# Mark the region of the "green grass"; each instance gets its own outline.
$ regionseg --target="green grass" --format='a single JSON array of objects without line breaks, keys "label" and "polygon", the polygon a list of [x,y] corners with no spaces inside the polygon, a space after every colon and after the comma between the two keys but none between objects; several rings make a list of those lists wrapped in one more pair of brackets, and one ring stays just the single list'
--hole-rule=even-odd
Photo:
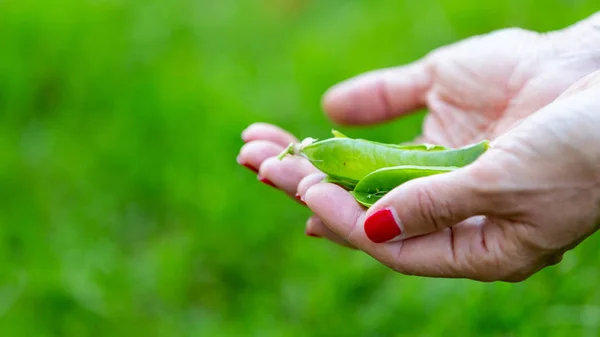
[{"label": "green grass", "polygon": [[[364,71],[410,62],[439,46],[496,29],[514,26],[544,31],[561,28],[593,13],[595,1],[426,1],[368,0],[354,1],[266,0],[260,1],[120,0],[52,1],[0,0],[0,336],[438,336],[454,331],[462,336],[595,336],[600,333],[599,238],[595,236],[567,255],[564,262],[518,284],[486,284],[462,280],[425,279],[394,274],[368,257],[303,235],[303,224],[309,212],[256,180],[256,176],[235,164],[243,128],[256,120],[279,124],[300,136],[326,137],[332,125],[320,111],[320,96],[330,85]],[[418,133],[422,114],[404,120],[365,129],[339,128],[351,136],[398,142],[409,140]]]}]

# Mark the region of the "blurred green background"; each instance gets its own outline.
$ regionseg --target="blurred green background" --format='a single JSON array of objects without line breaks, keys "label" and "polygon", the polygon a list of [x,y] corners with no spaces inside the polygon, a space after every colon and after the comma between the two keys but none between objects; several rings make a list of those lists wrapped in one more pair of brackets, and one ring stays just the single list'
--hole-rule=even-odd
[{"label": "blurred green background", "polygon": [[[597,336],[600,332],[600,236],[593,237],[565,256],[565,261],[519,284],[486,284],[463,280],[422,279],[395,274],[366,256],[304,235],[304,224],[309,212],[270,187],[257,183],[255,175],[235,163],[241,144],[240,131],[256,120],[282,125],[300,137],[327,137],[332,124],[321,114],[320,97],[330,85],[365,71],[409,62],[440,46],[477,34],[512,26],[544,31],[561,28],[594,13],[596,1],[477,1],[455,0],[424,1],[204,0],[60,0],[48,1],[0,0],[0,336],[435,336],[444,334],[506,336]],[[360,129],[338,128],[351,136],[394,142],[408,141],[419,132],[421,114],[385,125]]]}]

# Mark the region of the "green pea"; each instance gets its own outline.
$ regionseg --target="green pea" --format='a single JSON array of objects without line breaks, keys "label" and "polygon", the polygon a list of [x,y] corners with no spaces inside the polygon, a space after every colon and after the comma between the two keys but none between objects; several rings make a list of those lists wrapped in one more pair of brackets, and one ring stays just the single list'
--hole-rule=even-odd
[{"label": "green pea", "polygon": [[395,167],[388,167],[377,170],[367,175],[355,185],[354,189],[350,192],[358,202],[367,207],[371,206],[393,189],[409,181],[417,178],[450,172],[459,167],[435,167],[413,166],[397,166]]},{"label": "green pea", "polygon": [[451,166],[460,167],[470,164],[489,148],[488,140],[456,149],[449,149],[441,146],[421,145],[395,145],[379,143],[366,140],[349,138],[334,132],[335,137],[319,141],[309,137],[299,144],[291,144],[280,156],[280,160],[287,154],[303,155],[318,169],[328,175],[331,180],[341,182],[346,188],[350,188],[371,172],[387,167],[404,166],[431,166],[442,167]]}]

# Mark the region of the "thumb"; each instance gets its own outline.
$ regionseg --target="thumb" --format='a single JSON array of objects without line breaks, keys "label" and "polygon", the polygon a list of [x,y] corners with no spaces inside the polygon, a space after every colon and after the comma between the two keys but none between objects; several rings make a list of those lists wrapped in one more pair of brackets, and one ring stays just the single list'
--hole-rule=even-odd
[{"label": "thumb", "polygon": [[475,165],[473,164],[451,172],[415,179],[403,184],[391,191],[371,207],[367,213],[364,228],[366,235],[372,242],[379,243],[396,241],[437,231],[454,225],[471,217],[487,213],[491,208],[491,202],[485,196],[485,186],[480,175],[474,174]]}]

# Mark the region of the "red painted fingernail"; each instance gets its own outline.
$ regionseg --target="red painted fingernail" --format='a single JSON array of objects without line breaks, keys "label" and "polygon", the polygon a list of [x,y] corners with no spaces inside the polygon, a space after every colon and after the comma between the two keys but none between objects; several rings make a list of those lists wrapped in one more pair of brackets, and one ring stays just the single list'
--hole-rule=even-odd
[{"label": "red painted fingernail", "polygon": [[254,168],[254,167],[250,165],[245,163],[245,164],[242,165],[249,169],[253,171],[254,173],[258,173],[258,170]]},{"label": "red painted fingernail", "polygon": [[365,233],[370,240],[375,243],[382,243],[390,240],[402,234],[399,223],[391,210],[386,208],[387,209],[382,209],[374,213],[366,219],[364,226]]},{"label": "red painted fingernail", "polygon": [[251,170],[255,173],[258,173],[258,170],[252,166],[247,163],[242,163],[242,162],[239,155],[236,159],[237,163],[244,166],[245,167]]},{"label": "red painted fingernail", "polygon": [[271,181],[265,178],[260,178],[259,176],[259,180],[263,183],[265,184],[273,187],[276,188],[276,185],[271,182]]},{"label": "red painted fingernail", "polygon": [[300,194],[296,194],[295,196],[298,201],[305,205],[307,205],[306,202],[305,202]]},{"label": "red painted fingernail", "polygon": [[308,232],[307,230],[306,235],[309,236],[317,238],[321,238],[322,237],[318,235],[311,232]]}]

